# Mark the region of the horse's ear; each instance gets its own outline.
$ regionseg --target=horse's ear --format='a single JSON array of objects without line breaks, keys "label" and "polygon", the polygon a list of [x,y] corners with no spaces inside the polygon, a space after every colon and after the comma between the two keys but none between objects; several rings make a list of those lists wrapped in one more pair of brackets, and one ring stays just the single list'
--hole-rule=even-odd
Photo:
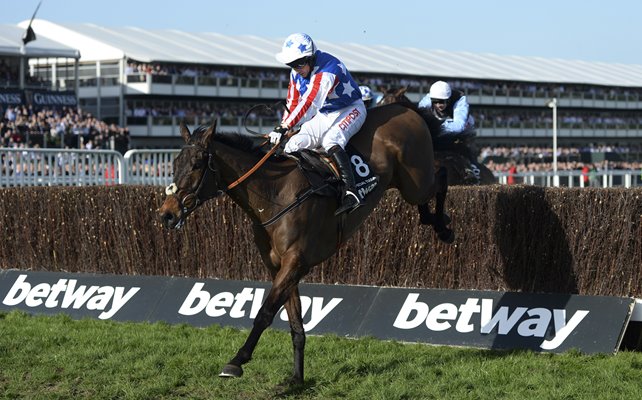
[{"label": "horse's ear", "polygon": [[202,135],[201,140],[202,144],[206,146],[207,147],[216,130],[216,120],[213,121],[213,122]]},{"label": "horse's ear", "polygon": [[404,87],[397,89],[395,95],[397,96],[401,96],[405,95],[408,89],[407,85],[406,87]]},{"label": "horse's ear", "polygon": [[181,121],[180,124],[180,131],[181,135],[186,143],[190,141],[189,140],[191,136],[189,129],[186,124],[185,121]]}]

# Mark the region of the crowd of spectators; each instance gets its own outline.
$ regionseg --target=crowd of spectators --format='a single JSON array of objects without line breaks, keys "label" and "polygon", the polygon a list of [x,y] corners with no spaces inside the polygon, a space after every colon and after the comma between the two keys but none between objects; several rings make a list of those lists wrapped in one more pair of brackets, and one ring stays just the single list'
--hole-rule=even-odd
[{"label": "crowd of spectators", "polygon": [[15,106],[0,107],[0,147],[16,148],[27,147],[59,147],[94,149],[115,149],[122,153],[126,152],[129,146],[129,132],[127,128],[99,120],[90,114],[75,108],[64,107],[60,109],[46,108],[37,110],[30,106],[21,105]]},{"label": "crowd of spectators", "polygon": [[[642,145],[631,144],[627,145],[588,145],[580,147],[557,147],[557,167],[559,171],[581,170],[586,168],[597,171],[614,170],[639,170],[642,175]],[[553,148],[549,147],[533,146],[488,146],[480,149],[479,160],[494,172],[544,172],[553,170]],[[601,157],[593,157],[596,153],[600,153]]]},{"label": "crowd of spectators", "polygon": [[[126,108],[126,115],[130,124],[146,124],[148,120],[139,117],[169,117],[188,118],[199,117],[208,118],[214,116],[233,120],[244,116],[246,111],[258,103],[254,102],[204,102],[200,103],[180,100],[174,101],[137,100]],[[478,129],[552,129],[552,119],[551,112],[536,110],[506,110],[475,107],[472,112]],[[623,129],[642,130],[642,115],[626,111],[607,111],[593,112],[573,110],[561,111],[558,116],[558,128],[563,129],[592,129],[597,130],[616,129]],[[263,117],[273,120],[274,115],[283,109],[277,108],[269,112],[265,110],[257,110],[252,113],[251,118],[255,119]],[[138,117],[133,120],[129,117]]]},{"label": "crowd of spectators", "polygon": [[233,78],[258,79],[285,80],[286,81],[290,78],[286,69],[269,69],[253,67],[232,66],[228,67],[223,67],[203,65],[198,65],[158,63],[140,63],[130,60],[125,69],[125,74],[129,76],[134,75],[142,76],[147,74],[167,76],[172,75],[176,75],[186,77],[202,77],[228,79]]},{"label": "crowd of spectators", "polygon": [[256,121],[262,118],[273,124],[280,119],[283,111],[282,107],[275,104],[264,104],[271,107],[256,107],[256,103],[235,102],[199,103],[188,102],[184,103],[179,101],[168,105],[167,102],[141,102],[139,101],[126,108],[125,113],[129,124],[146,124],[148,115],[153,118],[153,124],[162,124],[163,118],[175,117],[178,119],[192,120],[196,118],[208,120],[220,118],[222,123],[236,125],[239,119],[246,116],[251,121]]},{"label": "crowd of spectators", "polygon": [[[558,112],[558,123],[560,128],[577,129],[642,129],[642,117],[638,112],[612,110],[608,111],[586,111],[574,109],[575,110],[565,110]],[[553,122],[551,112],[527,109],[495,109],[476,106],[472,112],[475,118],[477,127],[483,128],[533,128],[537,129],[546,128],[551,128]]]}]

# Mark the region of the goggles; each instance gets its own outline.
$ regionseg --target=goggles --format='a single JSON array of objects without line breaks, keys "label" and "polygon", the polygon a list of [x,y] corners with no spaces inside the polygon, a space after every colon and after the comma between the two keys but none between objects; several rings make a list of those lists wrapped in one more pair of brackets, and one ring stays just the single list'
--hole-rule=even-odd
[{"label": "goggles", "polygon": [[294,69],[298,69],[302,68],[306,65],[308,64],[309,59],[308,57],[304,57],[287,64],[290,68]]}]

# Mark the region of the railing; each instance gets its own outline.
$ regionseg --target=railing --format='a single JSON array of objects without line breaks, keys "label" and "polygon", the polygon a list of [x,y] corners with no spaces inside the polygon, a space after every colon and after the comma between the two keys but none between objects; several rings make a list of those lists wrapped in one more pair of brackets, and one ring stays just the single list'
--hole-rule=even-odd
[{"label": "railing", "polygon": [[[34,149],[18,149],[0,148],[0,187],[25,186],[71,186],[128,184],[165,186],[171,183],[173,175],[172,164],[180,150],[174,149],[137,149],[128,151],[124,156],[115,151],[105,150]],[[540,186],[586,187],[635,187],[642,186],[642,170],[603,170],[587,174],[580,171],[560,171],[555,175],[552,171],[542,172],[528,172],[511,174],[506,172],[496,173],[499,184],[517,183]]]},{"label": "railing", "polygon": [[125,183],[125,168],[123,156],[119,152],[108,150],[82,150],[60,149],[18,149],[0,148],[0,186],[4,187],[19,186],[73,186],[96,185],[108,185]]},{"label": "railing", "polygon": [[129,150],[124,157],[127,167],[127,177],[126,182],[130,184],[153,185],[160,185],[165,186],[171,184],[173,175],[172,168],[172,164],[174,159],[180,150],[171,150]]},{"label": "railing", "polygon": [[166,185],[172,182],[172,163],[179,150],[130,150],[124,156],[117,151],[105,150],[38,149],[20,149],[0,148],[0,187],[29,186],[74,186],[97,185],[130,184],[153,185]]},{"label": "railing", "polygon": [[551,171],[524,172],[511,174],[506,172],[496,173],[495,174],[500,184],[522,184],[551,187],[624,187],[628,188],[642,186],[642,170],[606,170],[587,173],[575,170],[569,171],[558,171],[556,175]]}]

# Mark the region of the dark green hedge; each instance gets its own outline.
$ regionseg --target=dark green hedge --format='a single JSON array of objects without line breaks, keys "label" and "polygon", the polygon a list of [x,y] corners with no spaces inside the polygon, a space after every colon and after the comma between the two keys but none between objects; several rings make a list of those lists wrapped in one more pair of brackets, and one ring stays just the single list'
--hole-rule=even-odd
[{"label": "dark green hedge", "polygon": [[[449,192],[448,207],[458,238],[451,246],[439,242],[430,228],[418,225],[417,208],[407,205],[392,190],[355,236],[332,258],[314,269],[306,278],[307,282],[359,284],[369,285],[576,293],[584,294],[642,296],[642,189],[543,188],[526,186],[488,186],[484,187],[453,187]],[[183,229],[176,231],[163,230],[155,213],[163,199],[162,188],[146,186],[117,186],[113,187],[91,187],[13,188],[0,190],[0,228],[4,236],[0,246],[0,268],[147,275],[187,276],[205,278],[268,280],[254,245],[249,221],[240,209],[227,198],[212,200],[192,215]]]}]

